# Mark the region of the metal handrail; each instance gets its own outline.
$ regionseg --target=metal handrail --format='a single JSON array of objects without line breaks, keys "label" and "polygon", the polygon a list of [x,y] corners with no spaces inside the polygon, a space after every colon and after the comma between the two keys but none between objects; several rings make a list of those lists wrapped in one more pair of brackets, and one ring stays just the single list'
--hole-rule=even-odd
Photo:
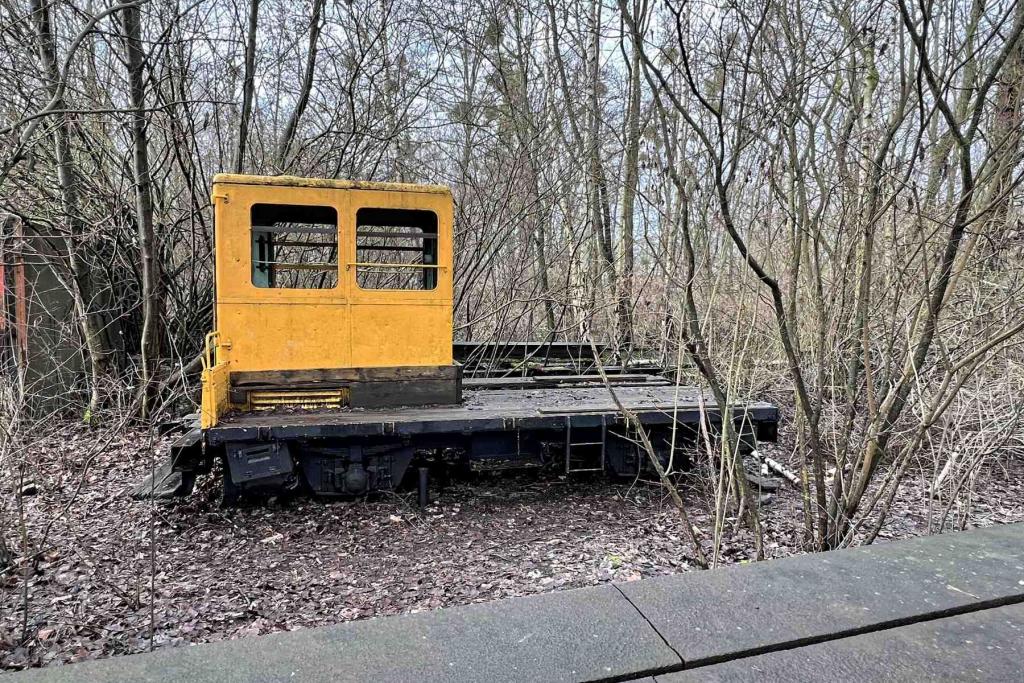
[{"label": "metal handrail", "polygon": [[277,270],[313,270],[328,271],[337,270],[337,264],[324,262],[293,263],[285,262],[255,260],[253,263],[261,267],[266,266],[272,266]]},{"label": "metal handrail", "polygon": [[349,270],[353,267],[368,267],[391,268],[437,269],[442,271],[447,270],[447,266],[443,266],[435,264],[412,264],[390,263],[373,263],[355,262],[346,264],[346,270]]},{"label": "metal handrail", "polygon": [[204,351],[202,357],[203,370],[209,370],[213,365],[214,355],[214,350],[216,346],[216,341],[219,337],[219,331],[211,331],[205,335],[204,344]]},{"label": "metal handrail", "polygon": [[219,331],[212,331],[206,334],[204,341],[204,348],[202,356],[202,365],[204,371],[209,370],[215,366],[217,358],[217,351],[221,348],[227,350],[231,348],[230,341],[222,343],[220,341],[220,335]]}]

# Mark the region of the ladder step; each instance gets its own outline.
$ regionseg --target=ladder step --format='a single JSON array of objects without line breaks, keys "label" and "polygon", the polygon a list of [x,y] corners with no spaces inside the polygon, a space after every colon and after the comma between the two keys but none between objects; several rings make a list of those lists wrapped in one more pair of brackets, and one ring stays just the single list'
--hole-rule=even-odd
[{"label": "ladder step", "polygon": [[[572,438],[572,425],[571,420],[566,419],[565,438],[565,473],[604,472],[606,463],[605,461],[606,453],[607,427],[604,416],[601,416],[600,441],[574,442]],[[595,448],[599,449],[599,458],[595,459],[593,450],[588,453],[577,454],[574,458],[574,448],[578,449],[584,447]],[[590,431],[587,435],[589,436],[595,432]]]}]

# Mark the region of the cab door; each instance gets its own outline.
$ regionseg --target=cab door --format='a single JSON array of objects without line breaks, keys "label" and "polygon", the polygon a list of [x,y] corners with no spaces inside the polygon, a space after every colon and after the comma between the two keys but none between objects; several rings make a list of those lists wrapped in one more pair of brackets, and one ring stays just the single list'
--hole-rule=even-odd
[{"label": "cab door", "polygon": [[354,367],[382,367],[450,365],[452,360],[452,206],[450,194],[438,192],[360,190],[352,192],[344,223],[352,226],[345,270],[351,313],[350,317],[351,361]]},{"label": "cab door", "polygon": [[216,206],[216,317],[221,339],[230,343],[232,371],[289,370],[351,367],[349,304],[349,279],[343,276],[345,247],[352,239],[345,217],[349,214],[348,191],[328,188],[271,186],[223,183],[214,187]]}]

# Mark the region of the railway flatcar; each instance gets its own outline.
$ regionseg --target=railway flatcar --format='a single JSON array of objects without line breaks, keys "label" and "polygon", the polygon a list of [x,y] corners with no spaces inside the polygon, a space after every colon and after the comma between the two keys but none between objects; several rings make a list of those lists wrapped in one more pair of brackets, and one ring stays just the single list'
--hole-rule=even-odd
[{"label": "railway flatcar", "polygon": [[[478,361],[491,351],[472,344],[453,347],[453,204],[450,190],[439,186],[219,174],[211,190],[215,213],[215,329],[207,335],[198,421],[174,441],[159,487],[164,494],[187,495],[197,476],[223,463],[224,501],[296,490],[328,496],[357,496],[394,488],[416,471],[425,496],[427,465],[444,464],[482,470],[523,467],[555,467],[567,473],[601,472],[635,477],[647,462],[609,390],[640,422],[664,462],[694,438],[701,420],[717,424],[722,418],[696,389],[679,386],[657,374],[620,371],[602,377],[575,371],[501,377],[466,376],[452,348],[468,348]],[[746,444],[775,438],[779,410],[770,404],[756,402],[733,406],[729,414]],[[566,343],[553,347],[567,357],[587,353],[583,345]],[[522,342],[513,351],[525,354],[544,353],[545,344]]]}]

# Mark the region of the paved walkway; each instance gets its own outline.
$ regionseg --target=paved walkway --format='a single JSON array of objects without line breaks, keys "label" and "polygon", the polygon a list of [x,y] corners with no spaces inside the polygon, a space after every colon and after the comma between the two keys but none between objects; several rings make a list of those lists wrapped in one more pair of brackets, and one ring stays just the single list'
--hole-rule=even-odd
[{"label": "paved walkway", "polygon": [[170,648],[155,652],[10,675],[11,683],[92,681],[201,682],[368,681],[571,681],[638,680],[677,683],[700,680],[892,680],[897,679],[1024,680],[1024,523],[615,585],[603,586],[199,646]]}]

